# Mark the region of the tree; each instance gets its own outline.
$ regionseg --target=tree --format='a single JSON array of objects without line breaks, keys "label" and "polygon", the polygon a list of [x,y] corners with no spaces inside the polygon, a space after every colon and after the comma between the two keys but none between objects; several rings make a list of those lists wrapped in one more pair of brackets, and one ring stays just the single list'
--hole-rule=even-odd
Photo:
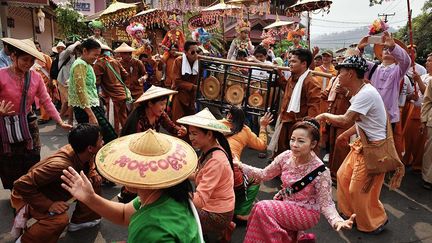
[{"label": "tree", "polygon": [[63,37],[73,41],[79,36],[88,36],[88,28],[84,20],[84,16],[80,13],[76,11],[72,8],[74,1],[71,0],[70,2],[65,2],[59,3],[55,11],[56,15],[57,22],[60,29],[60,33],[64,36]]},{"label": "tree", "polygon": [[[418,16],[412,19],[412,23],[413,41],[417,48],[417,55],[418,59],[422,60],[426,59],[428,54],[432,52],[432,0],[427,0],[424,5],[422,9],[422,13]],[[409,43],[409,38],[408,23],[398,31],[395,35],[395,37],[401,40],[406,43]]]}]

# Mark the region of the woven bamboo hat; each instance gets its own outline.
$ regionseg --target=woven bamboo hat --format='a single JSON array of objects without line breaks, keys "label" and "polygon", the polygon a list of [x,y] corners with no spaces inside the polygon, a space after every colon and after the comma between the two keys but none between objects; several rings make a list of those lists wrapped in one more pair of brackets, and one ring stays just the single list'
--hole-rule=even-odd
[{"label": "woven bamboo hat", "polygon": [[38,59],[43,62],[45,62],[45,59],[42,53],[37,50],[36,46],[32,40],[30,39],[26,39],[20,40],[22,39],[9,38],[5,37],[7,38],[1,38],[2,41],[21,50],[34,57]]},{"label": "woven bamboo hat", "polygon": [[118,53],[125,52],[134,52],[135,50],[136,49],[129,46],[129,45],[124,42],[119,46],[119,47],[114,50],[114,52]]},{"label": "woven bamboo hat", "polygon": [[144,101],[163,96],[166,96],[176,94],[179,92],[165,88],[160,87],[153,85],[149,88],[149,89],[140,96],[135,102],[135,103],[139,103]]},{"label": "woven bamboo hat", "polygon": [[62,47],[66,48],[66,45],[61,41],[57,43],[57,45],[52,47],[52,51],[55,53],[58,53],[57,48],[58,47]]},{"label": "woven bamboo hat", "polygon": [[196,115],[186,116],[181,118],[177,120],[177,123],[193,126],[203,128],[209,130],[225,133],[230,133],[231,131],[229,127],[228,127],[223,123],[215,118],[208,108],[206,108],[201,111],[195,114]]},{"label": "woven bamboo hat", "polygon": [[178,184],[187,179],[189,175],[196,170],[198,158],[193,148],[188,144],[182,140],[162,133],[158,133],[151,129],[145,132],[133,134],[116,139],[105,145],[96,155],[96,164],[98,171],[101,175],[109,180],[132,188],[143,189],[159,189],[168,188]]}]

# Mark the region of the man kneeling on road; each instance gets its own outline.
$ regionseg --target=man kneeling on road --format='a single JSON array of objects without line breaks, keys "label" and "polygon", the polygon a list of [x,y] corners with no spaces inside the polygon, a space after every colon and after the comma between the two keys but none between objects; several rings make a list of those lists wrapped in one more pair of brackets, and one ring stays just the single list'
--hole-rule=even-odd
[{"label": "man kneeling on road", "polygon": [[[21,228],[25,229],[23,234],[19,237],[18,242],[39,242],[46,243],[57,242],[61,234],[68,224],[69,226],[68,231],[76,231],[85,228],[94,227],[100,223],[100,216],[81,203],[77,203],[69,225],[69,219],[67,212],[69,205],[68,200],[73,201],[71,194],[61,187],[62,180],[60,178],[64,170],[70,166],[79,171],[83,171],[91,180],[94,189],[99,195],[100,191],[101,177],[96,171],[94,161],[95,155],[103,145],[103,141],[100,132],[100,128],[96,125],[84,123],[72,129],[68,136],[68,140],[69,144],[64,146],[54,154],[39,162],[31,168],[27,174],[15,181],[11,197],[12,206],[16,209],[17,213],[15,220],[14,228]],[[23,222],[23,217],[28,218],[34,218],[37,222],[27,229],[16,225],[19,221]]]}]

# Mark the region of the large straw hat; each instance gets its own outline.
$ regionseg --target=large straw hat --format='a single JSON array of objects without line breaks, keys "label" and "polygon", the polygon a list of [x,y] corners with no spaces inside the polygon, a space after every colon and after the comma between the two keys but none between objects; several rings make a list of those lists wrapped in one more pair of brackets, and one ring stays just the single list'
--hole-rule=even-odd
[{"label": "large straw hat", "polygon": [[[375,44],[374,47],[374,51],[375,57],[376,57],[380,60],[382,60],[382,52],[384,48],[384,45],[380,44]],[[395,43],[401,47],[406,51],[407,51],[407,46],[401,41],[397,39],[394,39]]]},{"label": "large straw hat", "polygon": [[227,133],[231,132],[230,128],[226,126],[226,125],[215,118],[208,108],[206,108],[201,111],[195,114],[196,115],[186,116],[181,118],[177,120],[177,123],[193,126],[203,128],[209,130],[225,133]]},{"label": "large straw hat", "polygon": [[96,155],[96,165],[99,173],[104,177],[111,181],[134,188],[141,189],[158,189],[167,188],[178,184],[187,179],[189,175],[195,171],[197,166],[197,156],[193,148],[188,144],[182,140],[162,133],[158,133],[151,129],[145,132],[133,134],[113,140],[102,148]]},{"label": "large straw hat", "polygon": [[58,53],[57,48],[58,47],[62,47],[66,48],[66,45],[61,41],[57,43],[57,45],[52,47],[52,51],[55,53]]},{"label": "large straw hat", "polygon": [[135,102],[135,103],[139,103],[144,101],[159,97],[164,96],[172,95],[178,93],[178,91],[171,90],[166,88],[159,87],[154,85],[152,85],[149,89],[142,94]]},{"label": "large straw hat", "polygon": [[124,42],[119,46],[119,47],[114,50],[114,52],[118,53],[123,52],[134,52],[135,50],[136,49],[129,46],[129,45]]},{"label": "large straw hat", "polygon": [[44,62],[46,60],[45,59],[42,53],[37,50],[36,46],[32,40],[30,39],[26,39],[22,40],[13,38],[9,38],[5,37],[7,38],[1,38],[2,41],[21,50],[34,57]]}]

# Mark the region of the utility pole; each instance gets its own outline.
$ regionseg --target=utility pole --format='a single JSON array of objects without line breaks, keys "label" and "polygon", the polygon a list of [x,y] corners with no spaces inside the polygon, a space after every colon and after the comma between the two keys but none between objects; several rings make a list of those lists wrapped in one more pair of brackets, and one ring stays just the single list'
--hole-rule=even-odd
[{"label": "utility pole", "polygon": [[389,14],[384,13],[382,14],[378,14],[378,17],[384,17],[384,22],[387,23],[388,21],[388,16],[395,16],[395,13]]}]

